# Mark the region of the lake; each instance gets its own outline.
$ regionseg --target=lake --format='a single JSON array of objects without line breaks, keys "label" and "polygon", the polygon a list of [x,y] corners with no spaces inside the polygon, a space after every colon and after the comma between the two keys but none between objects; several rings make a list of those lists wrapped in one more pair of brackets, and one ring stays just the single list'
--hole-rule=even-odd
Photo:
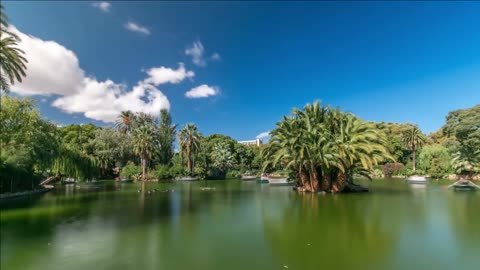
[{"label": "lake", "polygon": [[[228,180],[170,183],[145,183],[144,192],[137,192],[142,187],[139,183],[122,184],[109,181],[92,184],[57,186],[56,190],[40,196],[5,201],[0,204],[1,269],[7,270],[146,269],[303,269],[463,269],[480,269],[480,192],[458,192],[444,189],[451,182],[431,180],[427,186],[409,186],[402,180],[376,180],[364,183],[372,192],[363,194],[298,194],[287,186],[271,186],[253,181]],[[148,194],[153,188],[164,192]]]}]

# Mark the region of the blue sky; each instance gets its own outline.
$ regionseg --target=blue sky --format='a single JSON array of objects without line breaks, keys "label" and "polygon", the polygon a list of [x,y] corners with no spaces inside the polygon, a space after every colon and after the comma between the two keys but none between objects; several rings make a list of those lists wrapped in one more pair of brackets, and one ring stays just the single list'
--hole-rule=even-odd
[{"label": "blue sky", "polygon": [[[43,116],[62,124],[92,122],[101,125],[133,98],[128,95],[136,85],[144,87],[150,81],[150,96],[135,97],[139,107],[148,111],[168,104],[175,123],[182,124],[194,122],[204,134],[221,133],[237,139],[252,139],[259,134],[273,129],[282,116],[290,113],[291,109],[319,99],[324,103],[352,112],[366,120],[416,123],[425,132],[433,132],[442,125],[448,111],[472,106],[480,102],[480,2],[287,2],[116,2],[102,5],[98,2],[53,2],[4,2],[7,14],[18,31],[26,35],[25,44],[33,63],[27,72],[29,82],[17,86],[16,94],[31,95],[37,100]],[[187,97],[186,92],[204,85],[195,91],[208,97]],[[95,101],[95,91],[106,91],[111,94]],[[110,96],[121,88],[123,98]],[[50,84],[63,88],[45,90]],[[84,96],[85,88],[94,93]],[[200,43],[204,53],[199,54]],[[149,75],[154,68],[158,73]]]}]

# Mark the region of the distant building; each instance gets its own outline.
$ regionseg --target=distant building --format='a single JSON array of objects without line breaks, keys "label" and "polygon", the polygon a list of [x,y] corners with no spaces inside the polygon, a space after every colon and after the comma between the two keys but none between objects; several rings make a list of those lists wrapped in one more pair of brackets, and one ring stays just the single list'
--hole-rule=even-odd
[{"label": "distant building", "polygon": [[259,146],[263,144],[262,140],[258,138],[254,140],[238,141],[238,143],[249,146],[253,145],[254,146]]}]

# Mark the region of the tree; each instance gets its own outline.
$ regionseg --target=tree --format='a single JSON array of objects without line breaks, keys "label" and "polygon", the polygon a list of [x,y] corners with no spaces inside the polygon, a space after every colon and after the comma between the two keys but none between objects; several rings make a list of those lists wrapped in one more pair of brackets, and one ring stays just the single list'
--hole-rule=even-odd
[{"label": "tree", "polygon": [[232,167],[235,163],[235,159],[233,154],[230,149],[229,145],[225,143],[218,143],[214,148],[212,152],[211,153],[211,157],[213,162],[213,166],[214,166],[224,175],[225,175],[227,170]]},{"label": "tree", "polygon": [[188,172],[191,174],[193,170],[194,164],[193,165],[194,158],[199,148],[199,142],[201,138],[201,133],[198,132],[197,127],[193,124],[187,124],[184,128],[179,131],[178,136],[179,143],[180,147],[180,153],[182,158],[186,159],[187,163]]},{"label": "tree", "polygon": [[158,134],[160,146],[159,153],[159,160],[161,164],[170,164],[172,158],[174,153],[173,148],[173,143],[175,139],[176,131],[176,125],[172,125],[172,119],[170,114],[167,109],[163,109],[159,112],[161,117],[159,131],[158,129],[159,134]]},{"label": "tree", "polygon": [[[22,77],[26,76],[25,70],[27,69],[26,64],[29,61],[23,56],[25,52],[17,47],[19,38],[8,31],[8,19],[4,12],[4,8],[2,4],[0,4],[0,20],[1,28],[0,32],[2,37],[0,40],[0,89],[8,93],[10,89],[10,84],[14,84],[15,81],[20,82],[22,81]],[[3,36],[7,35],[7,37]]]},{"label": "tree", "polygon": [[449,112],[446,119],[446,124],[442,129],[444,134],[448,136],[454,136],[459,143],[457,150],[454,154],[453,165],[457,172],[461,174],[465,173],[472,174],[480,171],[480,105],[477,105],[471,108]]},{"label": "tree", "polygon": [[92,154],[96,164],[99,166],[104,176],[111,176],[112,169],[119,164],[126,164],[127,159],[131,157],[131,148],[130,141],[125,134],[123,134],[111,128],[98,128],[95,133],[95,138],[89,142],[90,146],[94,150]]},{"label": "tree", "polygon": [[322,190],[340,192],[348,182],[352,182],[353,174],[360,174],[368,176],[374,165],[389,159],[393,160],[385,147],[386,141],[383,133],[378,131],[374,124],[365,122],[351,114],[342,112],[338,109],[333,109],[329,107],[322,107],[318,101],[313,104],[307,104],[302,110],[294,109],[292,115],[277,123],[277,128],[272,131],[269,143],[262,153],[265,160],[264,169],[269,166],[276,167],[279,163],[292,172],[299,180],[304,190],[315,192]]},{"label": "tree", "polygon": [[131,132],[135,119],[135,115],[129,110],[125,111],[122,111],[119,117],[116,122],[116,126],[121,132],[125,134],[129,134]]},{"label": "tree", "polygon": [[133,129],[132,134],[132,139],[133,149],[134,153],[140,157],[142,169],[142,180],[146,179],[147,162],[152,158],[157,145],[154,126],[150,125],[144,125],[137,128]]},{"label": "tree", "polygon": [[430,174],[442,174],[450,172],[452,158],[449,153],[447,149],[443,146],[439,144],[433,144],[431,145],[427,145],[422,148],[418,156],[418,167],[426,172]]},{"label": "tree", "polygon": [[415,126],[403,132],[403,141],[407,147],[408,147],[412,150],[413,166],[413,171],[417,170],[416,169],[416,153],[417,149],[423,145],[426,141],[427,139],[426,137],[417,126]]}]

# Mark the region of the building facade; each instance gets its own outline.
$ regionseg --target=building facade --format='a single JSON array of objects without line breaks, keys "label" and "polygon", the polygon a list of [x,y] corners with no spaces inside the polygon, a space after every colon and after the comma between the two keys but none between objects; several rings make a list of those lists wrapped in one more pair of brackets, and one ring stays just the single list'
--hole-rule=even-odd
[{"label": "building facade", "polygon": [[253,140],[237,141],[241,144],[249,146],[259,146],[263,143],[261,139],[257,138],[258,139]]}]

